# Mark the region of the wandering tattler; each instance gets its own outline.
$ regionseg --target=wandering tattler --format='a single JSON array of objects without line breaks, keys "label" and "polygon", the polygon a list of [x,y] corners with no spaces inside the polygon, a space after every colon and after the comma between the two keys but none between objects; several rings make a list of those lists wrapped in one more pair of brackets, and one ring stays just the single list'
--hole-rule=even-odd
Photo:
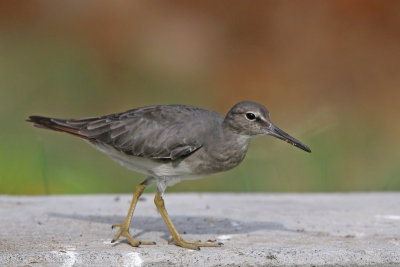
[{"label": "wandering tattler", "polygon": [[61,119],[36,116],[30,116],[28,120],[38,127],[68,133],[82,138],[86,140],[97,149],[103,152],[122,165],[130,169],[147,175],[146,179],[135,188],[132,201],[125,221],[121,224],[113,224],[113,228],[118,227],[119,229],[112,242],[116,241],[121,235],[127,239],[132,246],[156,244],[152,242],[142,242],[135,239],[128,233],[133,213],[139,198],[146,187],[154,182],[158,183],[154,201],[157,208],[173,236],[170,241],[181,247],[199,250],[199,247],[219,247],[223,243],[199,242],[188,242],[183,240],[170,219],[164,205],[163,194],[167,186],[171,186],[183,180],[200,178],[211,174],[229,170],[237,166],[245,157],[251,137],[263,135],[271,135],[308,152],[312,152],[308,147],[275,126],[270,120],[269,112],[263,105],[249,101],[243,101],[233,106],[225,117],[216,112],[196,107],[180,105],[162,105],[137,108],[120,113],[105,116],[76,119]]}]

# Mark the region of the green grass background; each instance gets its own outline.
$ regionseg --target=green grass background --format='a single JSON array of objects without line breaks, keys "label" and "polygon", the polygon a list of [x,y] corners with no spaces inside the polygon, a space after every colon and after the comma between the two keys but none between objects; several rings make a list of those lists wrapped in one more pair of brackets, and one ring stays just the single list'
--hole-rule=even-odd
[{"label": "green grass background", "polygon": [[[52,1],[30,8],[17,4],[11,8],[4,4],[0,23],[0,194],[68,194],[129,192],[144,179],[143,175],[125,169],[77,138],[69,135],[35,128],[24,120],[30,115],[73,118],[109,114],[140,106],[158,104],[184,104],[202,106],[225,114],[235,102],[247,99],[265,104],[270,110],[273,123],[309,146],[313,152],[309,154],[272,137],[255,137],[243,163],[233,170],[201,179],[181,182],[168,191],[231,192],[315,192],[400,190],[399,94],[400,76],[399,38],[394,34],[399,27],[392,27],[399,18],[382,4],[382,9],[352,6],[340,7],[349,10],[337,13],[337,2],[277,2],[270,6],[267,2],[246,6],[247,13],[228,5],[220,11],[212,6],[195,7],[192,1],[183,9],[175,4],[154,7],[146,1],[133,9],[143,16],[133,16],[123,8],[110,9],[102,1],[81,6],[79,2],[65,3],[63,17],[50,12]],[[297,11],[303,5],[307,5],[307,15]],[[385,15],[374,16],[378,11]],[[393,19],[383,21],[376,18]]]}]

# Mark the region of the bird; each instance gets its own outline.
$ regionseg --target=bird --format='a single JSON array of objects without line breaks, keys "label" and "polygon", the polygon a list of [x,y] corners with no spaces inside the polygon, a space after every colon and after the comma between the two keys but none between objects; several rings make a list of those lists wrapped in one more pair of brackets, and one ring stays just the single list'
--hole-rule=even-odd
[{"label": "bird", "polygon": [[139,198],[147,186],[156,183],[157,187],[154,199],[154,203],[172,235],[169,242],[184,248],[198,250],[202,247],[220,247],[223,243],[211,242],[190,242],[183,239],[175,227],[167,212],[163,198],[166,188],[184,180],[196,179],[232,169],[240,164],[245,157],[251,138],[258,136],[273,136],[307,152],[311,152],[310,148],[274,125],[271,121],[268,109],[261,104],[250,101],[243,101],[234,105],[225,116],[213,111],[197,107],[184,105],[158,105],[135,108],[127,111],[104,116],[73,119],[64,119],[39,116],[30,116],[27,120],[37,127],[67,133],[82,138],[88,142],[95,148],[106,154],[112,159],[129,169],[146,175],[144,181],[135,187],[131,203],[126,218],[123,223],[111,225],[113,229],[119,228],[111,242],[115,242],[122,236],[134,247],[141,245],[152,245],[156,242],[146,241],[140,241],[132,237],[129,231],[132,217]]}]

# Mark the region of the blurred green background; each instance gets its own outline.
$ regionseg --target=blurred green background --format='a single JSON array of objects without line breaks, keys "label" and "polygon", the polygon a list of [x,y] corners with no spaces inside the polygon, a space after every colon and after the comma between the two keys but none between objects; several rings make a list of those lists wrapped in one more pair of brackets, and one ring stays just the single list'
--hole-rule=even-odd
[{"label": "blurred green background", "polygon": [[0,1],[0,194],[59,194],[131,192],[135,185],[143,180],[144,176],[125,169],[79,139],[65,134],[41,130],[24,121],[31,114],[66,118],[101,115],[123,111],[134,107],[157,104],[184,104],[202,106],[225,114],[234,103],[243,100],[253,100],[267,105],[275,124],[311,147],[314,153],[308,154],[272,137],[262,137],[254,139],[245,160],[237,169],[198,180],[182,182],[168,190],[175,191],[294,192],[400,190],[400,1],[170,1]]}]

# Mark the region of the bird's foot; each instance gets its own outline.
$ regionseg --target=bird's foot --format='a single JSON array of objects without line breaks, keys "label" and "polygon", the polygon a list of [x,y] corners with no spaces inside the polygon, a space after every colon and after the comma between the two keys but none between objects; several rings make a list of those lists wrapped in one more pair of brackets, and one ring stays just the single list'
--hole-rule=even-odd
[{"label": "bird's foot", "polygon": [[129,230],[129,226],[127,226],[124,224],[114,224],[113,226],[112,224],[112,229],[118,227],[119,229],[117,233],[112,240],[111,243],[113,243],[119,239],[121,235],[122,236],[125,237],[128,241],[133,247],[137,247],[140,245],[154,245],[157,243],[155,242],[149,242],[136,240],[130,235]]},{"label": "bird's foot", "polygon": [[223,243],[219,242],[201,242],[200,240],[196,242],[189,242],[184,240],[180,237],[176,238],[172,237],[168,242],[169,244],[173,242],[178,246],[189,249],[198,250],[200,250],[200,247],[220,247],[224,244]]}]

